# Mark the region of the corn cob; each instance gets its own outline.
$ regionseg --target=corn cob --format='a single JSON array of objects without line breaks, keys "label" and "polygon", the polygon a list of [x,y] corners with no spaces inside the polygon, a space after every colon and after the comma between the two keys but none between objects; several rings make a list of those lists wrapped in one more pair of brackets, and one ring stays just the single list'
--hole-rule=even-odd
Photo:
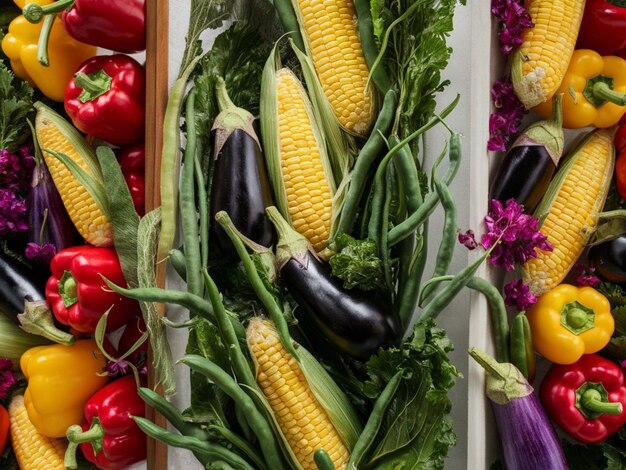
[{"label": "corn cob", "polygon": [[308,55],[311,57],[318,79],[340,125],[348,132],[362,137],[367,134],[371,126],[374,114],[373,105],[373,94],[371,88],[367,86],[369,73],[358,32],[355,8],[353,1],[339,0],[328,0],[323,2],[312,0],[300,0],[292,2],[297,15]]},{"label": "corn cob", "polygon": [[615,153],[613,142],[614,129],[599,129],[589,133],[569,157],[554,179],[536,211],[536,215],[543,220],[541,231],[555,248],[552,252],[539,251],[537,258],[530,259],[523,267],[523,278],[533,294],[539,296],[561,283],[579,257],[590,237],[597,223],[598,215],[605,202],[614,165]]},{"label": "corn cob", "polygon": [[76,129],[72,126],[59,115],[41,103],[36,103],[37,114],[36,119],[36,136],[43,153],[44,159],[70,218],[83,238],[92,245],[102,247],[111,246],[113,242],[112,228],[109,219],[102,206],[87,189],[58,158],[45,150],[51,150],[66,155],[91,176],[102,179],[94,151]]},{"label": "corn cob", "polygon": [[552,98],[562,81],[566,72],[574,50],[585,6],[585,0],[531,0],[526,3],[526,8],[529,13],[534,26],[525,30],[522,37],[523,43],[513,56],[512,67],[512,82],[517,95],[526,108],[529,109]]},{"label": "corn cob", "polygon": [[256,318],[251,320],[247,330],[247,343],[256,368],[257,380],[274,413],[278,425],[297,460],[304,470],[315,470],[314,454],[317,449],[322,448],[328,453],[337,469],[344,469],[349,459],[349,451],[325,410],[316,398],[295,358],[288,354],[281,342],[275,329],[269,321]]},{"label": "corn cob", "polygon": [[24,403],[23,395],[17,395],[12,400],[9,406],[10,422],[10,432],[13,449],[21,470],[65,470],[64,456],[68,442],[64,439],[49,438],[38,433],[30,421]]}]

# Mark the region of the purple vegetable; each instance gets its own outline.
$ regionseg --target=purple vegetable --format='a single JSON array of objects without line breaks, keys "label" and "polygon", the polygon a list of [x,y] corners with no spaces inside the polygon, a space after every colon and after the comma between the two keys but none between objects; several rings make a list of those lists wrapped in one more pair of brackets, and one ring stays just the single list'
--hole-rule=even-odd
[{"label": "purple vegetable", "polygon": [[26,257],[46,267],[56,252],[76,244],[79,240],[79,236],[65,208],[60,195],[52,180],[51,176],[43,160],[33,173],[32,188],[29,204],[30,208],[29,214],[30,242],[26,249]]},{"label": "purple vegetable", "polygon": [[532,387],[518,369],[511,363],[498,363],[494,358],[475,348],[471,348],[469,354],[486,370],[486,393],[491,403],[500,437],[501,449],[504,466],[508,470],[567,470],[568,468],[560,442],[552,425],[546,415]]}]

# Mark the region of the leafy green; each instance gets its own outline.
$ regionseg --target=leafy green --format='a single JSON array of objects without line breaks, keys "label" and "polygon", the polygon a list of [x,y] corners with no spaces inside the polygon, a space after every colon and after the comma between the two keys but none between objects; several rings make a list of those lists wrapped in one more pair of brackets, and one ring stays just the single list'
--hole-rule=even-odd
[{"label": "leafy green", "polygon": [[356,240],[344,232],[336,238],[337,252],[329,261],[332,271],[332,275],[343,280],[343,286],[347,289],[357,288],[364,291],[379,289],[384,285],[384,277],[381,259],[377,255],[377,248],[375,242],[369,239],[363,240]]},{"label": "leafy green", "polygon": [[13,74],[4,63],[0,62],[0,149],[6,149],[10,152],[15,152],[25,139],[30,132],[27,119],[33,113],[33,89],[24,81],[17,78]]},{"label": "leafy green", "polygon": [[381,427],[369,452],[369,468],[384,469],[442,469],[449,448],[455,445],[456,437],[450,421],[447,417],[452,406],[447,394],[460,374],[447,357],[453,346],[443,329],[437,328],[433,321],[415,324],[412,336],[399,349],[393,348],[382,351],[367,362],[366,367],[369,379],[363,382],[361,389],[371,399],[377,398],[386,384],[397,371],[403,371],[403,379],[387,410]]},{"label": "leafy green", "polygon": [[[623,449],[606,442],[599,445],[590,445],[572,444],[563,440],[563,448],[569,468],[571,470],[622,470],[626,468],[626,453]],[[623,441],[619,441],[623,444]]]},{"label": "leafy green", "polygon": [[620,285],[608,282],[602,282],[596,289],[605,296],[609,301],[612,309],[622,306],[626,305],[626,292]]}]

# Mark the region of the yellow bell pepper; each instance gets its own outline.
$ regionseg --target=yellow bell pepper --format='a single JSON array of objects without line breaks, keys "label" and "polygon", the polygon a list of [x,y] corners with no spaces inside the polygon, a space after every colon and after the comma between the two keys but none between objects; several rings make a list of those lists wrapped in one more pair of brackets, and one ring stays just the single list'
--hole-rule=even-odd
[{"label": "yellow bell pepper", "polygon": [[107,382],[107,376],[100,376],[106,364],[106,360],[94,340],[79,340],[73,346],[55,345],[34,347],[25,352],[20,361],[21,370],[28,382],[24,397],[25,404],[29,418],[39,433],[52,438],[65,437],[67,428],[71,425],[82,422],[85,402]]},{"label": "yellow bell pepper", "polygon": [[599,292],[591,287],[578,287],[566,284],[562,284],[542,295],[538,300],[526,313],[531,329],[533,345],[537,352],[554,363],[561,364],[572,364],[581,358],[583,354],[591,354],[599,351],[607,345],[613,333],[615,326],[608,299]]},{"label": "yellow bell pepper", "polygon": [[[40,34],[45,23],[31,24],[21,14],[11,22],[7,33],[2,40],[2,49],[11,62],[11,66],[16,76],[28,81],[33,87],[39,88],[44,95],[53,100],[63,102],[65,89],[76,71],[84,61],[96,55],[97,48],[80,42],[72,38],[65,30],[59,18],[54,18],[49,38],[48,47],[49,65],[45,66],[40,63],[38,56],[39,48],[38,43]],[[27,0],[15,0],[16,5],[22,9]],[[40,5],[50,4],[52,0],[33,0]]]},{"label": "yellow bell pepper", "polygon": [[[567,72],[557,92],[564,94],[562,105],[563,113],[563,128],[579,128],[591,126],[601,128],[606,128],[617,124],[626,112],[626,60],[616,56],[601,57],[596,51],[581,49],[574,52]],[[552,115],[552,104],[550,100],[534,108],[537,113],[545,118]]]}]

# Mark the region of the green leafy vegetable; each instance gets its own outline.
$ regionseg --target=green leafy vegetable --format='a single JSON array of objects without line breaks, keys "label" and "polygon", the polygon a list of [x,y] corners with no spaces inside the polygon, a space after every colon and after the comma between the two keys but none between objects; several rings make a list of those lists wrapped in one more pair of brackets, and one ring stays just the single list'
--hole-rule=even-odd
[{"label": "green leafy vegetable", "polygon": [[13,74],[4,63],[0,62],[0,150],[5,149],[12,153],[15,152],[29,134],[30,131],[28,126],[27,119],[33,112],[33,90],[28,83],[17,78]]},{"label": "green leafy vegetable", "polygon": [[[622,449],[605,442],[599,445],[588,445],[572,444],[563,440],[563,448],[569,468],[571,470],[623,470],[626,466],[626,452]],[[620,441],[622,445],[625,443]]]},{"label": "green leafy vegetable", "polygon": [[605,296],[606,296],[610,303],[612,309],[617,307],[626,305],[626,292],[622,287],[617,284],[612,283],[608,282],[602,282],[596,289]]},{"label": "green leafy vegetable", "polygon": [[346,289],[356,288],[366,291],[380,289],[384,284],[384,277],[381,260],[377,255],[377,248],[375,243],[371,240],[356,240],[344,232],[336,238],[337,250],[337,254],[332,257],[329,263],[332,270],[332,275],[343,280],[343,284]]}]

